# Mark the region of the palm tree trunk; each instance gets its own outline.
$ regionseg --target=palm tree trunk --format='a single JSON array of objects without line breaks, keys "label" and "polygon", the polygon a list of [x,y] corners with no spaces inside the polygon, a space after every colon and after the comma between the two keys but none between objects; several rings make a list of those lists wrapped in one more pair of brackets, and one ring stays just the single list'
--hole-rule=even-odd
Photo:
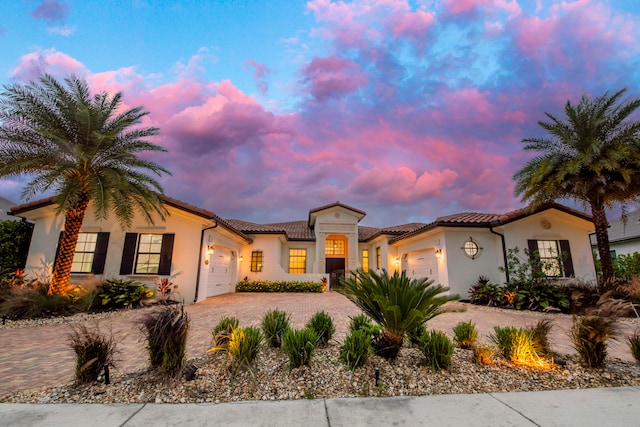
[{"label": "palm tree trunk", "polygon": [[614,273],[612,257],[611,258],[608,230],[608,223],[604,207],[592,203],[591,206],[592,214],[597,242],[598,253],[600,260],[602,272],[602,277],[598,284],[601,292],[603,292],[611,289],[614,284]]},{"label": "palm tree trunk", "polygon": [[64,293],[69,284],[72,265],[78,238],[78,236],[89,201],[89,197],[86,195],[81,196],[77,203],[66,212],[65,217],[64,230],[60,242],[57,256],[48,290],[48,295]]}]

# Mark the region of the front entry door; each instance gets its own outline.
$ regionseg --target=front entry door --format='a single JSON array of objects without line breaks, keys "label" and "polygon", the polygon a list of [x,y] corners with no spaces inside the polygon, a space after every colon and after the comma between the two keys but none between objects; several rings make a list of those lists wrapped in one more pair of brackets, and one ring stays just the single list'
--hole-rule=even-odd
[{"label": "front entry door", "polygon": [[340,285],[340,277],[344,277],[345,273],[345,258],[326,258],[326,273],[330,274],[330,286],[331,288],[337,285]]}]

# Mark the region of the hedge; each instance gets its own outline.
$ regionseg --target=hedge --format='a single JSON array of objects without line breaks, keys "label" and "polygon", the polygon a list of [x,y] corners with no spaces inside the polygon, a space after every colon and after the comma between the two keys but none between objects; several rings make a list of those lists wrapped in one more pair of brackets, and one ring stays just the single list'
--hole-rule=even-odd
[{"label": "hedge", "polygon": [[237,284],[236,289],[237,292],[316,292],[320,293],[325,291],[326,286],[324,282],[306,281],[254,281],[242,280]]}]

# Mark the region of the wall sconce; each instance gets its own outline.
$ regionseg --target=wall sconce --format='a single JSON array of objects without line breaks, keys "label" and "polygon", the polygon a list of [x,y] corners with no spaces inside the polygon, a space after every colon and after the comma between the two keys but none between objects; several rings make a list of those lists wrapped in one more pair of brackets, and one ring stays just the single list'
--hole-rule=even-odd
[{"label": "wall sconce", "polygon": [[213,246],[211,245],[207,245],[206,254],[208,255],[212,255],[214,254],[214,250],[215,250]]},{"label": "wall sconce", "polygon": [[443,255],[443,253],[442,249],[439,248],[435,250],[435,255],[437,259],[441,259]]},{"label": "wall sconce", "polygon": [[395,257],[393,261],[393,262],[395,266],[399,266],[400,264],[400,259],[399,257]]},{"label": "wall sconce", "polygon": [[240,263],[241,262],[243,261],[243,257],[241,254],[238,259]]}]

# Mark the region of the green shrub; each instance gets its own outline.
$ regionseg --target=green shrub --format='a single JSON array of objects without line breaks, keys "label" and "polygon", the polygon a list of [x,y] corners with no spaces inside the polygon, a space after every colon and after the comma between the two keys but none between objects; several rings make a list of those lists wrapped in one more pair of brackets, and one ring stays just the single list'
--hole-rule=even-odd
[{"label": "green shrub", "polygon": [[422,352],[426,359],[426,363],[434,369],[439,369],[450,368],[452,361],[452,357],[454,353],[455,347],[453,343],[446,334],[441,331],[437,331],[429,331],[422,335],[418,341],[417,347]]},{"label": "green shrub", "polygon": [[235,317],[223,317],[218,323],[211,332],[212,336],[212,347],[218,349],[225,349],[229,342],[232,331],[239,326],[239,320]]},{"label": "green shrub", "polygon": [[280,348],[282,344],[282,338],[286,330],[290,328],[289,321],[289,316],[283,311],[276,309],[266,312],[262,320],[262,329],[270,345],[276,348]]},{"label": "green shrub", "polygon": [[321,281],[316,282],[312,281],[270,281],[266,280],[262,281],[252,281],[244,280],[239,282],[236,287],[236,292],[320,292],[318,293],[324,292],[326,288],[326,284]]},{"label": "green shrub", "polygon": [[504,327],[494,326],[495,334],[488,336],[494,342],[505,359],[517,364],[532,365],[538,365],[542,363],[541,351],[534,339],[532,331],[524,328],[508,327]]},{"label": "green shrub", "polygon": [[116,349],[116,343],[112,334],[105,336],[100,333],[98,326],[93,330],[89,330],[86,325],[82,324],[76,327],[72,326],[72,332],[70,336],[70,345],[74,352],[75,358],[75,378],[77,384],[86,384],[96,381],[104,369],[105,364],[113,366],[113,360]]},{"label": "green shrub", "polygon": [[318,339],[318,344],[321,346],[325,346],[329,341],[332,337],[335,332],[335,327],[332,319],[325,311],[321,311],[314,314],[311,319],[307,322],[306,327],[315,331]]},{"label": "green shrub", "polygon": [[364,314],[360,314],[350,318],[349,329],[351,333],[357,330],[363,330],[368,331],[372,330],[375,326],[373,322],[369,317]]},{"label": "green shrub", "polygon": [[412,344],[416,345],[421,337],[427,332],[427,328],[425,323],[422,323],[415,328],[407,332],[407,335],[409,339]]},{"label": "green shrub", "polygon": [[241,368],[250,368],[259,353],[264,337],[260,329],[255,327],[249,327],[245,328],[237,327],[232,330],[226,351],[229,359],[231,370],[236,371]]},{"label": "green shrub", "polygon": [[632,277],[636,276],[640,276],[640,253],[634,252],[635,253],[626,255],[622,254],[617,256],[614,261],[614,269],[616,278],[624,282],[630,281]]},{"label": "green shrub", "polygon": [[479,282],[471,286],[470,291],[469,289],[470,303],[478,305],[499,306],[504,304],[504,295],[500,286],[493,284],[479,281]]},{"label": "green shrub", "polygon": [[163,378],[168,379],[177,377],[180,374],[185,362],[186,344],[189,325],[189,319],[183,307],[166,306],[162,306],[162,308],[152,311],[143,318],[143,329],[146,333],[150,364],[152,368],[159,368]]},{"label": "green shrub", "polygon": [[475,325],[471,320],[467,322],[460,322],[455,326],[453,327],[454,337],[457,344],[462,348],[468,349],[474,347],[476,342],[478,338],[478,333],[476,329]]},{"label": "green shrub", "polygon": [[474,359],[477,364],[484,365],[491,365],[493,362],[493,358],[495,354],[495,349],[491,346],[483,345],[473,347]]},{"label": "green shrub", "polygon": [[0,314],[5,315],[12,319],[35,318],[70,315],[81,311],[83,307],[83,300],[81,296],[82,289],[77,293],[48,295],[48,284],[35,281],[26,281],[22,287],[16,286],[4,293],[2,302],[0,304]]},{"label": "green shrub", "polygon": [[636,330],[632,336],[628,337],[628,341],[630,346],[630,350],[632,355],[637,362],[640,363],[640,332]]},{"label": "green shrub", "polygon": [[293,369],[305,365],[309,365],[318,338],[314,330],[306,328],[300,330],[292,329],[288,329],[283,336],[282,347],[283,350],[289,359],[290,367]]},{"label": "green shrub", "polygon": [[566,312],[570,309],[570,302],[565,289],[560,286],[549,283],[541,282],[539,283],[530,283],[524,285],[517,290],[517,299],[516,308],[521,309],[525,309],[537,311],[547,310],[553,308]]},{"label": "green shrub", "polygon": [[370,335],[363,329],[357,329],[346,336],[346,337],[340,351],[340,360],[347,365],[349,370],[355,370],[356,368],[364,365],[373,351]]},{"label": "green shrub", "polygon": [[34,225],[32,223],[20,221],[0,220],[0,276],[4,276],[9,273],[14,273],[17,269],[21,269],[25,267],[33,229]]},{"label": "green shrub", "polygon": [[101,306],[106,307],[128,307],[139,303],[143,300],[151,298],[154,294],[153,290],[146,287],[140,282],[133,280],[110,279],[98,286],[98,296]]}]

